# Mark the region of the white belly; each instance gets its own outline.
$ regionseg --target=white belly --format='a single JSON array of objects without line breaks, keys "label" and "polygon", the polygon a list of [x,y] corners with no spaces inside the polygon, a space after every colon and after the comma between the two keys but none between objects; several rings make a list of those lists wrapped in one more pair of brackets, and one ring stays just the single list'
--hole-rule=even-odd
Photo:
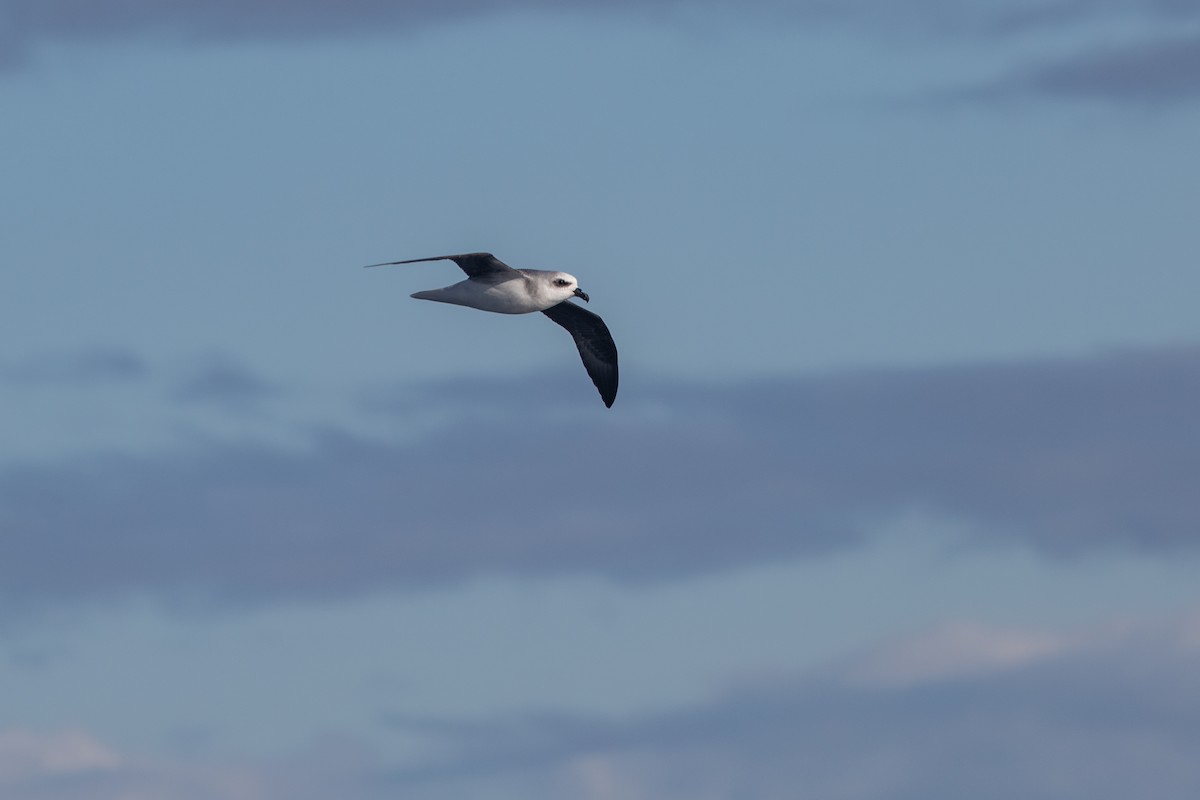
[{"label": "white belly", "polygon": [[545,310],[559,301],[555,300],[547,302],[542,299],[530,296],[526,280],[515,279],[496,284],[483,284],[479,282],[468,280],[444,288],[418,292],[410,295],[414,298],[461,305],[497,313],[520,314]]}]

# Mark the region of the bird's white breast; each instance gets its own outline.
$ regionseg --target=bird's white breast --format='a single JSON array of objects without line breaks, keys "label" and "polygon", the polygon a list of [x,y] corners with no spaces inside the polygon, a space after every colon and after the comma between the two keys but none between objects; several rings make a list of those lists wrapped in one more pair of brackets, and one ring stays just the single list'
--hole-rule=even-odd
[{"label": "bird's white breast", "polygon": [[411,295],[416,298],[461,305],[495,313],[520,314],[542,311],[558,303],[559,299],[544,296],[531,287],[528,280],[518,278],[497,283],[487,283],[470,279],[444,288],[419,292]]}]

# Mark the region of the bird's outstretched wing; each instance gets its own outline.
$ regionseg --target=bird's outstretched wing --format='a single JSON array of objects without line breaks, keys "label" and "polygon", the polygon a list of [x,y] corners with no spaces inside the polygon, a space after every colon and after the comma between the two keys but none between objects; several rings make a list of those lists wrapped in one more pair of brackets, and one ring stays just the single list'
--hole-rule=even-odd
[{"label": "bird's outstretched wing", "polygon": [[572,335],[586,369],[607,407],[611,407],[616,397],[618,386],[618,360],[617,349],[608,328],[599,316],[567,300],[542,312]]},{"label": "bird's outstretched wing", "polygon": [[367,265],[369,267],[415,263],[442,260],[451,260],[465,272],[471,278],[481,277],[506,273],[518,272],[497,259],[491,253],[466,253],[468,254],[447,255]]}]

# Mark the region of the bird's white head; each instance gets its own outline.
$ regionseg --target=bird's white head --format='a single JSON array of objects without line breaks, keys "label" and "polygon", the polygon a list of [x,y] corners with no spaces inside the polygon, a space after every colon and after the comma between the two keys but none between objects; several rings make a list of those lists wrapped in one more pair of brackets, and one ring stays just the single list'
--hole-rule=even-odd
[{"label": "bird's white head", "polygon": [[546,276],[548,283],[548,290],[551,296],[557,298],[559,302],[578,296],[586,302],[590,301],[589,296],[579,288],[578,281],[573,275],[563,272],[547,272]]}]

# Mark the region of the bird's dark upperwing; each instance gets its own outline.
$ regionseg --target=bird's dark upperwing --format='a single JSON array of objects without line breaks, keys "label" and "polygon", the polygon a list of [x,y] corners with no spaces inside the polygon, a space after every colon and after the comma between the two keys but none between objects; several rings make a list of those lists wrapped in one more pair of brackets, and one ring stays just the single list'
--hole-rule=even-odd
[{"label": "bird's dark upperwing", "polygon": [[471,278],[481,277],[518,272],[497,259],[491,253],[468,253],[466,254],[448,255],[367,265],[371,267],[415,263],[442,260],[451,260],[465,272]]},{"label": "bird's dark upperwing", "polygon": [[567,300],[542,312],[572,335],[586,369],[607,407],[611,407],[616,397],[618,386],[618,357],[616,347],[608,328],[599,316]]}]

